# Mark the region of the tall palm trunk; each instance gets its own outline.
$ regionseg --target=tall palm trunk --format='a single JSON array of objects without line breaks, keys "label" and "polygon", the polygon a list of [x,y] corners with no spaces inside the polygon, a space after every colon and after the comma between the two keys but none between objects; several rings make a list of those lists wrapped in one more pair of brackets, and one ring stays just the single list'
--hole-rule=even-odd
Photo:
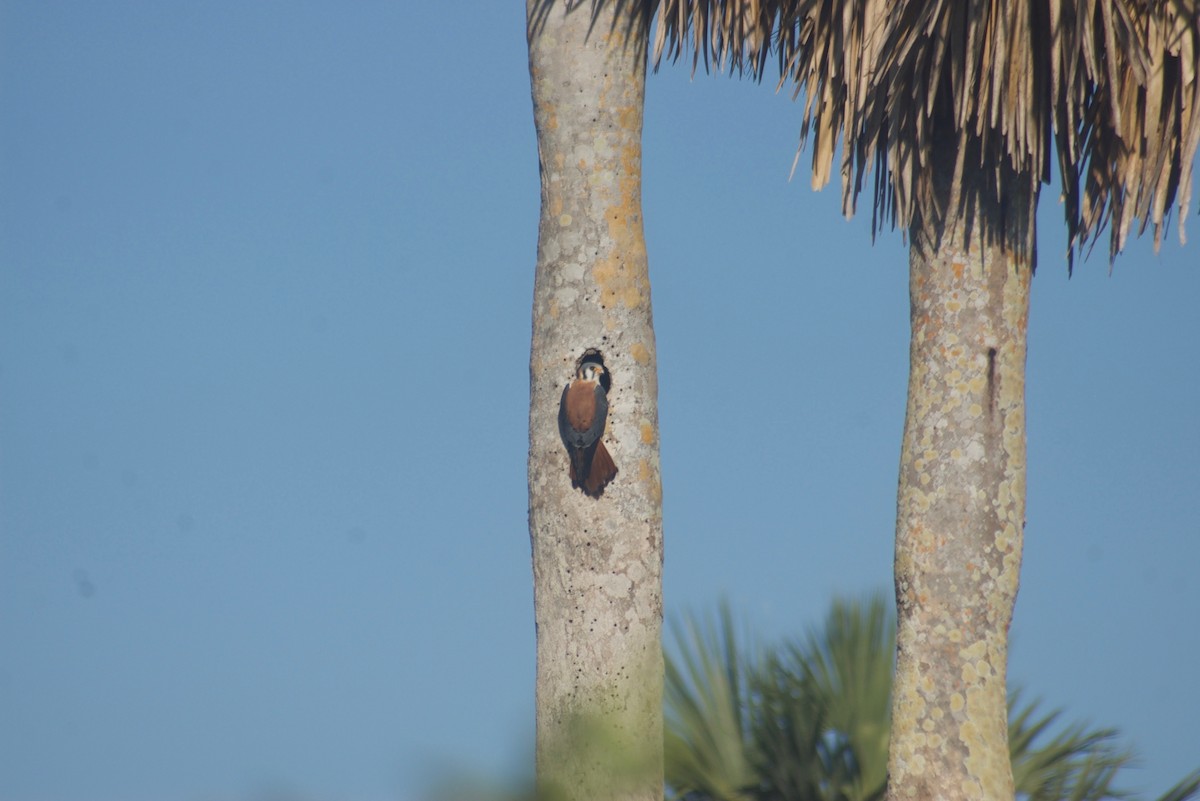
[{"label": "tall palm trunk", "polygon": [[[658,442],[656,355],[641,207],[641,138],[649,10],[643,2],[610,2],[594,12],[590,4],[528,0],[527,11],[531,77],[541,173],[542,199],[534,296],[531,362],[529,500],[537,642],[536,706],[538,783],[544,792],[566,799],[662,799],[662,529]],[[557,427],[560,396],[583,352],[597,349],[611,376],[606,444],[620,472],[598,499],[572,488],[566,452]]]},{"label": "tall palm trunk", "polygon": [[[910,229],[911,346],[909,387],[899,480],[895,567],[898,619],[898,647],[889,760],[889,799],[1013,799],[1013,782],[1007,737],[1006,692],[1007,637],[1017,590],[1023,538],[1026,464],[1024,386],[1029,292],[1033,263],[1015,255],[1013,243],[1028,242],[1032,254],[1032,205],[1019,189],[1035,185],[993,165],[977,170],[978,152],[966,154],[960,182],[955,181],[955,147],[935,147],[933,191],[938,194],[936,206],[947,211],[942,220],[916,220]],[[1007,196],[997,201],[995,186],[1006,186]]]},{"label": "tall palm trunk", "polygon": [[656,51],[676,55],[693,50],[693,66],[715,64],[762,77],[769,55],[777,52],[783,79],[804,94],[801,143],[813,138],[814,187],[829,181],[840,149],[844,212],[852,213],[864,188],[873,196],[873,230],[894,221],[909,229],[912,331],[910,381],[898,498],[895,571],[898,613],[898,649],[888,787],[890,798],[1012,798],[1012,777],[1004,735],[1007,640],[1018,583],[1025,505],[1024,373],[1029,290],[1035,257],[1033,227],[1038,191],[1057,156],[1071,256],[1109,226],[1112,258],[1123,248],[1134,221],[1153,226],[1157,245],[1165,218],[1178,199],[1180,223],[1189,210],[1193,159],[1200,141],[1200,0],[1154,3],[1127,0],[985,3],[865,0],[662,0]]}]

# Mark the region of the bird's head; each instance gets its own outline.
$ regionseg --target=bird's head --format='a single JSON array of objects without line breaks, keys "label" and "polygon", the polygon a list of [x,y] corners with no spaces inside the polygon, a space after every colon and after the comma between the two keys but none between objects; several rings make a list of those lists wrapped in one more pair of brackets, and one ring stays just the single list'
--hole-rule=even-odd
[{"label": "bird's head", "polygon": [[588,381],[599,382],[606,372],[604,366],[596,362],[586,361],[581,364],[577,370],[577,378]]}]

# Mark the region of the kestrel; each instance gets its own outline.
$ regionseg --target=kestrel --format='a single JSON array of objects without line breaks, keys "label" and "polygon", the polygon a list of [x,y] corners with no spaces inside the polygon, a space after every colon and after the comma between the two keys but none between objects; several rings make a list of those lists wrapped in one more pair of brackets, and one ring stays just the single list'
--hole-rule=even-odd
[{"label": "kestrel", "polygon": [[560,434],[570,456],[570,476],[573,487],[579,488],[588,496],[598,498],[617,473],[617,469],[602,440],[606,422],[608,406],[606,391],[601,379],[607,374],[604,365],[594,361],[584,361],[579,366],[575,377],[564,389],[560,405],[559,418]]}]

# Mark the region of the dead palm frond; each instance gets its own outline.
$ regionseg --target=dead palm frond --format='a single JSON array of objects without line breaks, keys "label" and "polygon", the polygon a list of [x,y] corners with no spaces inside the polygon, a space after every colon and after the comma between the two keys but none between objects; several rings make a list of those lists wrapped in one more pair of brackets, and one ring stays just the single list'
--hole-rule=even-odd
[{"label": "dead palm frond", "polygon": [[[1200,136],[1200,0],[662,0],[654,45],[656,62],[691,51],[693,67],[728,69],[762,79],[772,52],[777,58],[781,86],[790,82],[803,101],[801,149],[811,140],[813,186],[818,189],[830,181],[840,141],[843,212],[850,216],[868,179],[872,187],[873,232],[885,223],[904,227],[954,216],[978,200],[971,193],[990,191],[1002,202],[1009,196],[1028,198],[1029,207],[1011,211],[1031,217],[1041,183],[1050,182],[1052,159],[1058,162],[1071,256],[1109,227],[1110,258],[1123,249],[1134,220],[1140,220],[1139,233],[1152,223],[1157,247],[1166,216],[1178,204],[1181,236],[1190,199],[1193,162]],[[930,167],[935,149],[948,147],[958,155],[949,203],[938,200]],[[1023,251],[1032,250],[1032,225],[1017,228],[1021,241],[1004,241],[1005,231],[983,232]],[[991,180],[963,181],[966,173],[986,173]]]}]

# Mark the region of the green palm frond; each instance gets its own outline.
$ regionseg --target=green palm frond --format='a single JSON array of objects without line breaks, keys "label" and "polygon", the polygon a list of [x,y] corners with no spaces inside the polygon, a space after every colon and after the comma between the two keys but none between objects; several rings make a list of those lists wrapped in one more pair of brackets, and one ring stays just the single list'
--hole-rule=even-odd
[{"label": "green palm frond", "polygon": [[727,603],[721,603],[716,619],[700,620],[693,616],[673,621],[671,627],[679,656],[665,655],[666,674],[664,689],[666,708],[665,772],[668,784],[681,795],[693,793],[715,801],[747,801],[750,797],[745,790],[753,781],[745,731],[745,706],[746,682],[743,672],[746,658],[740,651],[731,612]]},{"label": "green palm frond", "polygon": [[[835,600],[823,624],[804,636],[770,647],[745,649],[727,603],[722,603],[713,617],[687,616],[673,622],[675,653],[666,656],[666,776],[677,797],[697,801],[878,801],[885,794],[892,663],[895,644],[895,620],[882,594],[860,601]],[[1133,797],[1118,785],[1119,774],[1133,763],[1132,751],[1120,745],[1117,730],[1063,722],[1062,710],[1043,711],[1039,700],[1024,701],[1018,689],[1009,696],[1009,739],[1016,794],[1027,801],[1101,801]],[[1169,790],[1159,801],[1187,801],[1200,793],[1200,769]]]},{"label": "green palm frond", "polygon": [[824,710],[811,682],[793,670],[778,653],[770,653],[763,662],[763,669],[755,674],[752,680],[754,702],[750,710],[749,727],[755,776],[756,798],[765,800],[802,799],[814,801],[830,799],[830,789],[838,789],[851,779],[849,764],[839,743],[827,743]]},{"label": "green palm frond", "polygon": [[1009,739],[1016,792],[1032,801],[1073,801],[1129,798],[1128,793],[1115,788],[1114,781],[1119,771],[1132,761],[1132,752],[1117,745],[1118,733],[1113,729],[1090,729],[1079,722],[1053,732],[1061,713],[1059,709],[1040,715],[1037,700],[1021,705],[1020,690],[1010,693]]},{"label": "green palm frond", "polygon": [[895,626],[882,593],[861,602],[836,598],[822,628],[809,632],[802,644],[794,644],[789,648],[793,669],[811,682],[822,710],[826,730],[842,741],[857,766],[853,777],[843,794],[846,798],[862,800],[881,796],[885,789],[893,657],[895,649]]},{"label": "green palm frond", "polygon": [[1157,801],[1187,801],[1197,796],[1200,792],[1200,768],[1186,777],[1157,799]]},{"label": "green palm frond", "polygon": [[[1003,202],[1008,196],[1028,197],[1029,207],[1012,212],[1032,216],[1041,183],[1050,181],[1052,162],[1058,161],[1071,256],[1109,226],[1111,258],[1124,248],[1134,220],[1140,219],[1139,233],[1152,223],[1157,247],[1166,215],[1178,204],[1181,228],[1190,203],[1193,163],[1200,137],[1200,0],[1019,0],[661,0],[655,43],[656,62],[691,51],[693,70],[702,62],[762,79],[772,52],[777,58],[781,86],[790,82],[803,98],[801,149],[811,137],[813,188],[822,188],[832,177],[838,142],[844,214],[851,215],[868,180],[873,200],[873,231],[888,223],[906,228],[962,214],[988,190]],[[935,148],[953,147],[958,156],[949,203],[939,202],[930,165]],[[1033,226],[981,232],[1026,254],[1033,249]],[[964,181],[964,175],[989,173],[991,181]]]}]

